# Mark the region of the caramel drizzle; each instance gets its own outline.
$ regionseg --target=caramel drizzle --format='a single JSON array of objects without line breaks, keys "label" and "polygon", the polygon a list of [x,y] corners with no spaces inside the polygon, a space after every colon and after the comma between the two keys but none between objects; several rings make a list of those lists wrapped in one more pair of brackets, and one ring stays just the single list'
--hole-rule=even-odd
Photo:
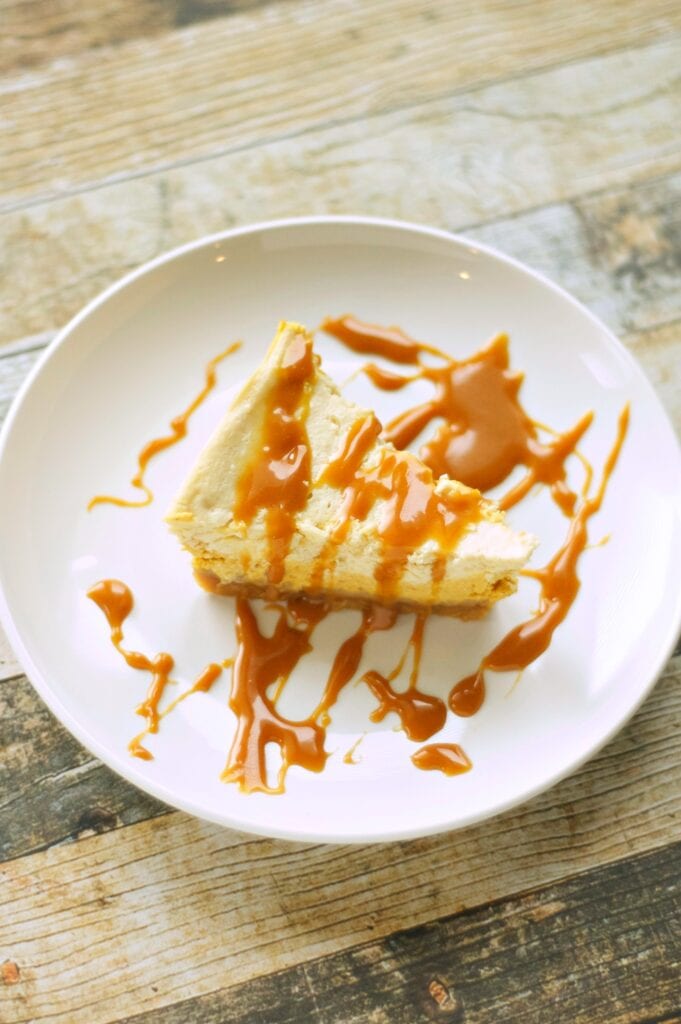
[{"label": "caramel drizzle", "polygon": [[367,469],[361,465],[382,431],[381,423],[370,413],[354,423],[343,441],[341,449],[325,468],[316,485],[326,484],[342,491],[341,505],[335,522],[331,526],[329,539],[318,557],[313,584],[320,585],[325,573],[333,568],[336,550],[346,537],[351,521],[364,521],[378,501],[384,502],[376,529],[382,544],[381,556],[375,571],[379,598],[388,600],[395,592],[411,551],[429,540],[435,541],[441,554],[454,548],[467,526],[480,519],[481,499],[476,492],[438,494],[434,489],[435,483],[430,469],[422,465],[408,452],[390,451],[383,453],[378,464]]},{"label": "caramel drizzle", "polygon": [[[260,630],[251,603],[245,599],[237,598],[235,623],[237,646],[229,704],[237,719],[237,727],[222,777],[224,781],[235,782],[243,793],[262,791],[272,793],[283,793],[286,769],[293,763],[316,773],[322,770],[328,756],[324,749],[324,729],[311,719],[303,722],[292,722],[280,715],[267,695],[268,688],[283,679],[287,679],[303,655],[311,649],[310,639],[316,625],[326,614],[325,606],[300,599],[286,607],[278,607],[278,619],[271,637],[264,636]],[[271,742],[279,744],[282,761],[277,786],[268,786],[265,747]]]},{"label": "caramel drizzle", "polygon": [[[543,569],[523,572],[541,584],[540,607],[536,615],[510,632],[483,660],[477,672],[457,683],[449,695],[449,706],[459,715],[474,715],[484,701],[484,670],[523,670],[548,648],[555,630],[566,616],[578,593],[577,562],[588,541],[586,522],[600,507],[627,430],[629,410],[626,405],[619,420],[617,437],[595,496],[588,498],[593,469],[576,447],[593,420],[593,412],[585,413],[573,427],[562,434],[543,427],[553,437],[545,444],[537,438],[537,424],[528,417],[518,398],[524,375],[509,370],[508,336],[499,334],[490,344],[464,361],[457,361],[430,346],[424,346],[395,328],[384,330],[349,317],[324,321],[322,328],[354,351],[382,356],[416,368],[411,375],[398,374],[370,363],[362,369],[377,387],[395,391],[418,379],[428,379],[435,387],[433,399],[406,410],[388,424],[384,434],[399,448],[411,444],[436,417],[445,421],[421,447],[419,455],[436,475],[444,473],[482,491],[500,485],[519,464],[527,468],[526,475],[499,500],[498,505],[505,511],[523,499],[536,483],[548,486],[556,506],[571,520],[565,543]],[[582,461],[586,473],[580,501],[567,484],[565,462],[573,453]],[[421,362],[423,353],[440,356],[444,365],[433,367]]]},{"label": "caramel drizzle", "polygon": [[291,343],[282,363],[276,371],[276,381],[267,397],[260,436],[254,439],[253,454],[237,484],[234,516],[249,524],[261,509],[265,511],[265,527],[269,549],[268,580],[273,584],[280,582],[284,574],[284,564],[295,530],[295,515],[305,507],[310,489],[310,451],[305,423],[307,408],[306,398],[315,370],[311,339],[298,335]]},{"label": "caramel drizzle", "polygon": [[361,760],[361,756],[359,759],[355,756],[358,749],[367,734],[363,732],[353,743],[343,756],[343,763],[350,765],[357,765]]},{"label": "caramel drizzle", "polygon": [[160,652],[151,659],[142,653],[123,648],[123,624],[133,610],[134,600],[131,590],[123,582],[113,579],[106,579],[97,583],[87,592],[87,596],[103,611],[109,625],[111,641],[116,649],[132,669],[150,672],[151,679],[145,700],[136,708],[136,713],[146,719],[146,729],[131,740],[129,746],[130,753],[144,760],[150,760],[154,757],[140,742],[146,735],[157,732],[161,717],[192,692],[200,689],[207,690],[221,672],[221,666],[210,664],[199,677],[191,689],[177,698],[163,714],[159,714],[159,704],[174,667],[174,658],[166,652]]},{"label": "caramel drizzle", "polygon": [[145,497],[138,501],[107,495],[97,495],[90,500],[87,507],[88,511],[97,505],[107,503],[121,507],[136,508],[148,506],[155,496],[144,480],[148,463],[160,452],[174,445],[186,436],[189,419],[206,398],[216,384],[216,369],[219,363],[240,348],[242,342],[235,342],[208,362],[205,371],[205,385],[183,412],[169,422],[172,433],[152,440],[143,447],[138,456],[138,471],[130,482],[133,487],[144,492]]},{"label": "caramel drizzle", "polygon": [[[279,614],[271,637],[263,636],[250,602],[237,598],[236,632],[238,653],[234,665],[230,706],[237,718],[237,727],[222,779],[237,784],[242,792],[283,793],[287,769],[293,764],[319,773],[323,768],[328,755],[324,748],[326,730],[330,722],[330,711],[343,690],[357,673],[368,637],[376,632],[391,630],[397,619],[397,612],[383,605],[374,605],[364,611],[360,627],[341,644],[336,654],[319,703],[311,714],[303,721],[292,721],[283,717],[276,709],[276,700],[283,686],[301,659],[311,648],[311,637],[315,628],[329,613],[327,606],[300,599],[269,607]],[[426,616],[416,616],[412,632],[398,664],[387,677],[371,670],[361,677],[380,703],[370,716],[373,721],[381,721],[390,710],[398,714],[403,729],[410,738],[419,741],[429,738],[443,726],[447,708],[443,701],[420,692],[417,685]],[[269,784],[266,762],[266,745],[271,742],[280,746],[281,762],[276,785]],[[403,693],[397,693],[391,685],[403,669],[409,650],[413,650],[413,662],[408,689]],[[269,697],[267,693],[274,686],[277,695]]]},{"label": "caramel drizzle", "polygon": [[[391,710],[398,715],[403,730],[411,741],[421,742],[429,738],[439,731],[445,723],[447,710],[443,700],[418,690],[418,682],[425,627],[428,615],[422,614],[415,617],[414,627],[406,648],[399,662],[388,676],[384,676],[372,669],[361,677],[378,701],[378,707],[369,715],[372,721],[380,723]],[[413,661],[407,690],[403,692],[396,691],[392,684],[402,671],[409,649],[413,649]]]},{"label": "caramel drizzle", "polygon": [[472,763],[461,747],[457,744],[447,744],[443,743],[427,745],[421,748],[412,755],[411,759],[415,766],[423,770],[438,770],[449,776],[459,775],[468,772],[472,767]]},{"label": "caramel drizzle", "polygon": [[[434,536],[443,547],[453,546],[468,522],[479,514],[479,496],[451,504],[434,494],[431,472],[444,472],[474,487],[497,487],[518,464],[527,467],[526,475],[499,503],[506,509],[519,502],[536,482],[549,486],[555,503],[571,520],[566,542],[543,569],[524,572],[542,585],[539,613],[510,632],[481,663],[478,672],[458,683],[450,692],[449,705],[457,715],[472,715],[484,700],[484,672],[524,668],[546,650],[558,625],[564,620],[578,592],[577,562],[587,545],[587,521],[600,507],[628,427],[628,406],[620,416],[617,439],[606,462],[597,493],[590,498],[591,469],[576,447],[593,419],[589,412],[570,430],[543,445],[517,397],[523,375],[509,371],[508,340],[502,334],[468,360],[459,362],[393,328],[376,328],[349,317],[325,322],[324,328],[356,352],[383,356],[416,369],[412,375],[397,374],[369,363],[363,370],[378,387],[397,391],[415,379],[427,379],[436,386],[433,400],[406,411],[388,425],[387,434],[396,446],[410,444],[435,417],[445,421],[420,451],[430,467],[426,471],[406,452],[388,453],[373,469],[362,471],[362,462],[382,429],[373,414],[356,422],[319,481],[342,491],[341,509],[320,560],[321,574],[330,567],[352,519],[364,520],[377,500],[383,499],[385,507],[378,529],[385,549],[377,575],[382,597],[390,593],[404,566],[406,550]],[[292,764],[321,772],[328,757],[323,745],[331,707],[357,672],[369,635],[393,628],[398,612],[382,604],[364,611],[360,626],[338,649],[319,704],[307,719],[293,723],[279,714],[275,705],[289,676],[310,648],[314,629],[330,612],[326,606],[301,598],[274,606],[279,618],[271,637],[262,635],[250,602],[237,600],[236,628],[238,653],[233,668],[230,706],[237,717],[237,728],[222,779],[236,783],[242,791],[282,792],[287,769]],[[307,384],[315,369],[309,341],[297,339],[268,401],[260,445],[238,487],[239,514],[247,523],[263,508],[271,541],[271,583],[279,582],[295,526],[295,514],[305,505],[310,484],[310,455],[305,426]],[[409,738],[422,742],[438,732],[446,720],[446,703],[417,690],[426,616],[416,616],[411,636],[394,669],[386,675],[370,669],[361,678],[379,702],[370,717],[377,722],[394,710]],[[147,759],[152,756],[139,742],[182,700],[195,691],[209,688],[222,670],[211,664],[190,688],[159,714],[158,705],[174,661],[164,652],[153,658],[123,648],[122,624],[134,606],[131,592],[121,581],[105,580],[88,591],[109,620],[112,641],[130,666],[153,674],[146,700],[136,709],[147,720],[147,729],[129,743],[132,754]],[[466,755],[457,744],[432,744],[417,751],[411,759],[418,768],[456,775],[472,767]],[[566,483],[565,461],[572,453],[583,459],[586,476],[579,502]],[[269,741],[281,747],[281,767],[276,786],[268,784],[265,751]],[[407,689],[399,693],[393,686],[413,650],[413,662]],[[441,357],[444,365],[433,368],[420,361],[423,354]],[[444,556],[434,568],[434,579],[444,568]]]},{"label": "caramel drizzle", "polygon": [[[443,474],[481,491],[487,491],[502,483],[518,465],[526,466],[527,474],[498,503],[504,511],[516,504],[538,483],[549,485],[554,500],[564,514],[572,516],[577,498],[566,483],[565,461],[574,451],[593,419],[593,413],[586,413],[573,428],[545,443],[539,440],[535,423],[526,414],[517,397],[525,375],[509,369],[508,336],[500,334],[481,350],[464,361],[455,360],[436,348],[418,342],[394,328],[387,330],[347,317],[324,320],[322,328],[354,351],[385,357],[414,367],[413,374],[401,375],[369,363],[362,370],[377,387],[391,391],[397,390],[418,379],[428,380],[434,387],[434,396],[429,400],[406,410],[387,424],[383,435],[399,449],[407,448],[434,420],[445,420],[419,449],[419,456],[437,478]],[[443,365],[433,366],[422,363],[423,354],[436,355]]]},{"label": "caramel drizzle", "polygon": [[588,542],[587,522],[601,507],[609,479],[617,462],[628,428],[630,407],[626,405],[620,414],[616,438],[603,469],[599,486],[593,497],[584,498],[571,520],[566,540],[546,566],[537,570],[526,570],[525,574],[537,580],[541,587],[539,609],[535,615],[509,632],[493,650],[483,658],[476,672],[457,683],[449,695],[449,706],[459,716],[469,716],[477,712],[483,703],[485,694],[485,670],[500,672],[524,669],[546,651],[556,629],[565,619],[579,591],[580,583],[577,573],[578,561]]}]

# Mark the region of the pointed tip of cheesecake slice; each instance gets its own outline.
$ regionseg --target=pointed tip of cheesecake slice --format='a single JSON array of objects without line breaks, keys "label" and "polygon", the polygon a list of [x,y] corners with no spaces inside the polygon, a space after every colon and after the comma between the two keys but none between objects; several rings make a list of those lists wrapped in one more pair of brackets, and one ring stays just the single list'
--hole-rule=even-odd
[{"label": "pointed tip of cheesecake slice", "polygon": [[347,400],[321,368],[311,334],[299,324],[282,320],[263,361],[241,391],[197,461],[166,519],[192,558],[197,581],[213,592],[271,599],[302,595],[334,605],[363,607],[375,602],[393,605],[401,609],[425,609],[466,616],[479,614],[516,589],[518,571],[524,566],[537,542],[530,535],[510,530],[497,506],[470,488],[443,476],[435,480],[430,469],[411,453],[397,450],[381,437],[381,426],[373,413]]}]

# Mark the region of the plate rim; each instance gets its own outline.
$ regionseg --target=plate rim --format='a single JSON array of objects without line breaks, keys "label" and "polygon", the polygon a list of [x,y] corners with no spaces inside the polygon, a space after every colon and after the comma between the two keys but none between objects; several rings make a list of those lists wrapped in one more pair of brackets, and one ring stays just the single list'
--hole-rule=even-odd
[{"label": "plate rim", "polygon": [[[221,814],[197,807],[189,800],[178,797],[163,783],[143,774],[134,764],[123,767],[104,744],[90,734],[55,693],[35,663],[15,623],[5,589],[2,560],[0,556],[0,619],[15,657],[35,691],[61,723],[88,750],[116,774],[154,798],[197,818],[245,833],[287,841],[338,844],[362,844],[401,841],[455,831],[498,816],[535,798],[575,773],[609,743],[638,710],[653,689],[676,646],[681,628],[681,592],[666,632],[647,671],[647,680],[635,699],[600,738],[559,771],[490,809],[471,813],[455,821],[436,821],[430,826],[405,827],[388,831],[319,832],[303,827],[267,827],[230,813]],[[661,423],[677,456],[677,468],[681,469],[681,444],[668,414],[650,380],[638,361],[605,323],[574,296],[539,271],[488,244],[445,229],[406,220],[359,215],[311,215],[253,222],[203,236],[168,250],[123,275],[91,299],[56,334],[27,375],[14,398],[0,430],[0,465],[9,447],[14,426],[29,391],[44,368],[84,320],[130,284],[154,270],[202,248],[246,235],[256,235],[276,230],[335,225],[387,229],[468,247],[529,276],[573,306],[600,331],[606,344],[629,367],[657,408]]]}]

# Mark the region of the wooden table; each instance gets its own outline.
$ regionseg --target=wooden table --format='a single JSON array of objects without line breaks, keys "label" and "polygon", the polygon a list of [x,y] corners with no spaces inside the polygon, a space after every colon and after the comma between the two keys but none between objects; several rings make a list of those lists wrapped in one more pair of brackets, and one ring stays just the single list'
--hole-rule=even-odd
[{"label": "wooden table", "polygon": [[[497,245],[564,284],[617,331],[651,377],[678,430],[681,426],[681,8],[678,0],[270,0],[0,0],[1,144],[0,414],[46,343],[80,306],[123,272],[179,243],[238,223],[313,212],[369,213],[429,222]],[[229,1022],[344,1024],[435,1020],[529,1024],[681,1021],[681,647],[635,719],[599,756],[568,780],[515,812],[461,832],[412,842],[350,848],[296,845],[239,835],[170,810],[114,776],[66,733],[37,698],[6,644],[0,649],[1,759],[0,824],[0,1022],[198,1024]],[[11,515],[11,495],[0,496],[0,516]]]}]

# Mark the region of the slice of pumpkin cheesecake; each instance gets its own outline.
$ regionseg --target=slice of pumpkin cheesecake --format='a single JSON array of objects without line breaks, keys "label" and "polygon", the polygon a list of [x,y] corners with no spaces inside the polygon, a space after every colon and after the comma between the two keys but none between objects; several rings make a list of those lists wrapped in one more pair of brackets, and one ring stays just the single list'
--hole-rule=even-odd
[{"label": "slice of pumpkin cheesecake", "polygon": [[402,609],[423,608],[460,615],[476,615],[516,589],[517,575],[535,546],[534,538],[506,527],[502,511],[478,492],[443,476],[435,480],[431,470],[410,452],[399,450],[381,438],[381,425],[373,413],[348,401],[321,368],[310,333],[298,323],[282,322],[264,359],[232,405],[199,458],[166,519],[191,556],[198,583],[217,593],[274,599],[301,595],[337,606],[395,605]]}]

